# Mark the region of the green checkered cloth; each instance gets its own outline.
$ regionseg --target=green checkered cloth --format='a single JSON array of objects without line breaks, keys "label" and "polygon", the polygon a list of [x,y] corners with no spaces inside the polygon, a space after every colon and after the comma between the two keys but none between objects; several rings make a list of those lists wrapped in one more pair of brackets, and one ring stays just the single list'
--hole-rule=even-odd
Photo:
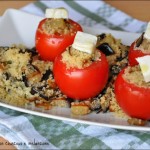
[{"label": "green checkered cloth", "polygon": [[[51,119],[24,113],[6,108],[0,106],[0,136],[1,136],[9,140],[11,144],[15,146],[20,150],[35,149],[35,150],[42,149],[40,150],[53,149],[150,149],[150,133],[146,132],[123,130],[105,127],[90,125],[78,123],[59,120]],[[114,8],[102,1],[37,1],[26,6],[21,9],[22,10],[36,15],[43,16],[47,7],[63,7],[67,8],[72,19],[76,21],[85,26],[96,28],[121,30],[126,31],[133,32],[137,32],[141,33],[145,30],[147,23],[137,20],[118,10]],[[0,149],[5,144],[9,143],[0,143]]]}]

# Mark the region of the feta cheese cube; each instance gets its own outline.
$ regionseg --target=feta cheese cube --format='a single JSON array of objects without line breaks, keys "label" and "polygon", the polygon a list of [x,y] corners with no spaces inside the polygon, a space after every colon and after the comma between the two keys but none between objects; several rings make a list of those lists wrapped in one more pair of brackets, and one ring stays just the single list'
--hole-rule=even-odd
[{"label": "feta cheese cube", "polygon": [[45,13],[45,17],[48,18],[58,18],[56,19],[61,18],[68,19],[68,11],[64,8],[48,8],[50,9],[46,9]]},{"label": "feta cheese cube", "polygon": [[91,54],[92,54],[94,53],[97,41],[97,37],[93,35],[86,33],[78,31],[75,37],[74,41],[72,45],[73,48],[78,50],[84,52]]},{"label": "feta cheese cube", "polygon": [[142,71],[142,73],[144,77],[145,82],[149,82],[150,80],[150,55],[146,55],[146,56],[136,58],[136,59],[139,63],[140,67]]}]

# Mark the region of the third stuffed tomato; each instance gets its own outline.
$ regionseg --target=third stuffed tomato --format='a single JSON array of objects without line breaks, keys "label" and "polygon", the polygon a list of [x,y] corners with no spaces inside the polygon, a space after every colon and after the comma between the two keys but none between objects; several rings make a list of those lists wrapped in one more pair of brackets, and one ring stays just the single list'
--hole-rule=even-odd
[{"label": "third stuffed tomato", "polygon": [[130,116],[133,117],[148,120],[150,119],[150,85],[144,81],[141,71],[138,65],[131,67],[129,66],[120,72],[115,82],[115,91],[116,99],[118,102],[120,106],[124,111],[126,113]]},{"label": "third stuffed tomato", "polygon": [[136,47],[136,41],[132,43],[130,48],[128,57],[129,59],[129,63],[132,67],[133,66],[138,64],[138,60],[137,62],[136,58],[141,57],[146,55],[150,55],[150,52],[146,52],[149,50],[145,51],[140,49],[141,48]]},{"label": "third stuffed tomato", "polygon": [[[54,66],[54,74],[55,80],[57,84],[61,91],[69,97],[75,99],[80,100],[84,100],[90,98],[91,98],[97,95],[102,91],[105,86],[107,82],[109,69],[107,60],[104,54],[100,52],[100,51],[96,49],[94,53],[94,55],[89,54],[83,51],[83,52],[79,51],[74,48],[70,47],[64,52],[55,59]],[[83,48],[84,43],[81,43],[81,49]],[[77,43],[78,47],[79,47],[80,43]],[[95,58],[95,54],[96,56],[98,58]],[[85,39],[88,37],[87,35]],[[79,37],[81,37],[80,34]],[[67,66],[70,65],[70,67]]]},{"label": "third stuffed tomato", "polygon": [[137,65],[139,64],[137,60],[135,60],[139,57],[142,57],[148,55],[150,55],[150,40],[148,39],[147,38],[147,34],[146,32],[144,33],[136,40],[131,44],[129,51],[128,60],[129,58],[129,64],[132,66]]}]

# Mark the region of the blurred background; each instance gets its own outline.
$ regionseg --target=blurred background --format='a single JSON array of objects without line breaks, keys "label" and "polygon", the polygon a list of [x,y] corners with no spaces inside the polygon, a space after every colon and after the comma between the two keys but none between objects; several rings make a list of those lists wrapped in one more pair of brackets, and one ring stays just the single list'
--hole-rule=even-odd
[{"label": "blurred background", "polygon": [[[149,6],[150,2],[149,0],[134,1],[136,0],[104,0],[105,2],[118,9],[122,11],[135,18],[136,19],[138,19],[142,21],[147,21],[147,23],[150,19],[149,11],[150,5]],[[10,8],[14,8],[18,9],[36,1],[37,0],[29,0],[31,1],[25,0],[26,1],[19,0],[15,0],[11,1],[13,0],[8,1],[10,0],[2,1],[0,0],[0,15],[2,15],[6,9]]]}]

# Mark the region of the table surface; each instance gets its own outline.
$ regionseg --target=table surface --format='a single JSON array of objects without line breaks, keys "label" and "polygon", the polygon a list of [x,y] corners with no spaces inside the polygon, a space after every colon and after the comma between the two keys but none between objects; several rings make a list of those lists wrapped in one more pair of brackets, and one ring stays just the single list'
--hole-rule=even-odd
[{"label": "table surface", "polygon": [[[106,2],[112,6],[116,7],[117,9],[121,10],[131,16],[142,21],[148,21],[146,22],[150,21],[150,15],[148,15],[149,13],[149,6],[150,2],[148,1],[143,1],[145,0],[139,1],[128,1],[118,0],[114,1],[106,0],[104,1]],[[6,9],[11,8],[19,9],[20,8],[26,5],[35,1],[36,0],[25,1],[21,1],[17,0],[15,1],[0,1],[0,17],[4,13]],[[0,147],[0,149],[13,149],[13,150],[16,148],[13,146],[6,146],[4,147]],[[6,140],[1,137],[0,138],[0,142],[4,142],[5,144]]]}]

